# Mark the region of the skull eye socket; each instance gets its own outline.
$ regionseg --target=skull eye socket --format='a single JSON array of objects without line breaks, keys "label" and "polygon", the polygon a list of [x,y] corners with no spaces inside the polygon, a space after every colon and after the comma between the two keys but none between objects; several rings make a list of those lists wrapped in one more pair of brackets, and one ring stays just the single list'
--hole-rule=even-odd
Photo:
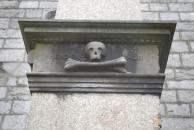
[{"label": "skull eye socket", "polygon": [[98,47],[98,49],[101,53],[103,49],[100,47]]},{"label": "skull eye socket", "polygon": [[88,50],[90,53],[93,52],[94,49],[93,48],[89,48]]}]

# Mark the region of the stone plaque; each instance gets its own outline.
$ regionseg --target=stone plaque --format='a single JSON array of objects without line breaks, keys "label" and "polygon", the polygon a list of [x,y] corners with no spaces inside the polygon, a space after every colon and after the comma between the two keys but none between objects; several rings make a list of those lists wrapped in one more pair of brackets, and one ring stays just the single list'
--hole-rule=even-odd
[{"label": "stone plaque", "polygon": [[[141,44],[139,45],[117,43],[112,44],[110,43],[105,43],[107,47],[106,48],[106,57],[103,61],[112,60],[118,58],[122,56],[126,58],[127,61],[126,68],[127,71],[133,73],[142,73],[149,74],[158,73],[160,69],[159,68],[159,63],[158,50],[157,45],[148,45],[146,46]],[[38,43],[35,48],[35,52],[33,70],[35,72],[65,72],[64,67],[64,65],[68,58],[70,58],[81,61],[86,62],[88,62],[84,55],[84,49],[86,45],[86,43],[64,43],[48,44],[44,44]],[[86,72],[88,71],[83,71]]]}]

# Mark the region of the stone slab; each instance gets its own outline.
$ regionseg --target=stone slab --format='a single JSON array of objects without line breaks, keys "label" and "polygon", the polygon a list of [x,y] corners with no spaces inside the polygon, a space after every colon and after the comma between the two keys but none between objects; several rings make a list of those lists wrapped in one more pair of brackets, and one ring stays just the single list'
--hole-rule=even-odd
[{"label": "stone slab", "polygon": [[141,20],[141,8],[139,0],[80,0],[59,0],[57,8],[56,15],[55,19],[62,19],[81,20]]},{"label": "stone slab", "polygon": [[153,130],[153,118],[158,114],[159,110],[159,97],[151,95],[140,95],[136,94],[132,95],[123,94],[117,95],[119,94],[61,94],[63,95],[40,93],[32,93],[32,105],[31,111],[29,115],[28,121],[27,130],[76,130],[110,130]]},{"label": "stone slab", "polygon": [[[106,51],[106,56],[105,61],[112,60],[122,56],[124,56],[127,60],[126,68],[128,72],[137,73],[151,74],[155,73],[154,74],[158,73],[160,69],[159,64],[159,51],[157,45],[146,45],[146,46],[142,44],[140,45],[136,45],[128,43],[121,43],[123,44],[115,43],[116,44],[110,43],[104,43],[107,47]],[[33,72],[65,72],[64,67],[64,65],[68,58],[71,58],[80,61],[87,61],[87,60],[84,56],[84,49],[87,43],[78,44],[76,43],[70,43],[72,44],[67,43],[59,44],[61,43],[51,44],[42,44],[37,43],[35,48],[34,57]]]}]

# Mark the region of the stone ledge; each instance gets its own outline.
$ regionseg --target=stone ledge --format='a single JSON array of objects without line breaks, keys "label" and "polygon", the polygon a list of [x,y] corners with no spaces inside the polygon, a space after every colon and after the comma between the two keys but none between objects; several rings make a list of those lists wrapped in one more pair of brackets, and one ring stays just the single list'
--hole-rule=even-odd
[{"label": "stone ledge", "polygon": [[155,94],[160,96],[161,94],[165,76],[164,74],[131,74],[109,73],[87,73],[89,74],[83,73],[50,73],[45,73],[41,72],[43,73],[28,73],[27,75],[29,82],[30,91],[33,92],[72,92],[91,93],[89,92],[96,93],[121,93],[142,94]]}]

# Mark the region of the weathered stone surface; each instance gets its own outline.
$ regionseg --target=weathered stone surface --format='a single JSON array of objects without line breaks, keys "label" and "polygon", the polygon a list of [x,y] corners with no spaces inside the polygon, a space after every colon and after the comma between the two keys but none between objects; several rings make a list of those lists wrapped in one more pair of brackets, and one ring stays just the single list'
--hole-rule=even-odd
[{"label": "weathered stone surface", "polygon": [[176,95],[176,91],[172,91],[174,90],[170,91],[164,90],[162,91],[161,102],[176,102],[177,100]]},{"label": "weathered stone surface", "polygon": [[17,78],[15,77],[9,77],[9,78],[6,85],[9,86],[16,86],[17,82]]},{"label": "weathered stone surface", "polygon": [[30,72],[31,70],[30,66],[28,65],[30,64],[24,63],[5,63],[3,64],[3,68],[6,72],[10,73],[15,76],[25,76],[27,72]]},{"label": "weathered stone surface", "polygon": [[177,25],[176,29],[179,30],[185,30],[183,31],[190,30],[194,30],[194,22],[180,22],[178,23],[177,24]]},{"label": "weathered stone surface", "polygon": [[167,81],[168,87],[171,89],[194,89],[194,81],[192,80],[184,80],[182,81]]},{"label": "weathered stone surface", "polygon": [[194,40],[194,36],[193,38],[194,34],[194,32],[193,32],[187,31],[189,32],[181,32],[182,39],[185,40]]},{"label": "weathered stone surface", "polygon": [[8,129],[12,130],[19,129],[24,129],[25,128],[26,116],[24,115],[7,115],[9,116],[5,116],[2,126],[3,129]]},{"label": "weathered stone surface", "polygon": [[193,11],[193,7],[192,3],[170,3],[169,6],[170,11]]},{"label": "weathered stone surface", "polygon": [[167,11],[168,9],[167,4],[155,3],[151,4],[150,5],[150,10],[155,11]]},{"label": "weathered stone surface", "polygon": [[0,9],[0,17],[8,17],[19,18],[24,17],[24,15],[25,11],[21,9],[22,10],[16,9],[12,9],[6,10]]},{"label": "weathered stone surface", "polygon": [[191,49],[194,53],[194,41],[192,42],[191,40],[190,45],[191,45]]},{"label": "weathered stone surface", "polygon": [[142,12],[142,19],[145,20],[159,20],[159,13],[155,12]]},{"label": "weathered stone surface", "polygon": [[30,9],[31,10],[27,10],[26,13],[26,17],[29,18],[41,18],[42,14],[42,10],[41,9],[37,10],[36,8],[36,10]]},{"label": "weathered stone surface", "polygon": [[176,79],[181,80],[185,80],[183,79],[187,80],[185,79],[189,80],[194,79],[194,70],[190,69],[177,69],[175,70],[176,74]]},{"label": "weathered stone surface", "polygon": [[165,116],[165,108],[164,104],[160,104],[160,114],[161,116]]},{"label": "weathered stone surface", "polygon": [[18,114],[24,114],[29,112],[30,110],[30,101],[14,101],[13,103],[12,112]]},{"label": "weathered stone surface", "polygon": [[191,107],[192,112],[192,116],[194,116],[194,104],[191,105],[192,109]]},{"label": "weathered stone surface", "polygon": [[167,66],[168,65],[170,67],[179,67],[181,65],[180,60],[179,54],[170,54],[168,58]]},{"label": "weathered stone surface", "polygon": [[[141,19],[141,12],[139,0],[126,0],[122,1],[108,0],[82,0],[81,2],[76,0],[59,0],[55,19],[73,19],[92,20],[136,20]],[[41,4],[40,2],[40,6],[41,8]]]},{"label": "weathered stone surface", "polygon": [[160,130],[193,130],[194,126],[194,119],[188,118],[163,118],[162,121],[162,129]]},{"label": "weathered stone surface", "polygon": [[184,67],[185,66],[190,67],[194,67],[194,54],[183,54],[182,57]]},{"label": "weathered stone surface", "polygon": [[22,39],[6,39],[5,43],[4,48],[24,48],[24,44]]},{"label": "weathered stone surface", "polygon": [[16,8],[18,5],[18,1],[14,0],[8,0],[10,1],[6,0],[2,0],[1,2],[0,0],[0,8],[7,8],[5,9],[10,8]]},{"label": "weathered stone surface", "polygon": [[174,70],[172,69],[166,69],[165,71],[166,77],[167,79],[171,79],[175,77]]},{"label": "weathered stone surface", "polygon": [[165,13],[160,13],[160,16],[161,20],[179,20],[179,14],[178,13],[170,12],[171,13],[167,12],[163,12]]},{"label": "weathered stone surface", "polygon": [[170,116],[174,116],[189,117],[190,115],[190,113],[189,104],[166,104],[167,108],[167,114]]},{"label": "weathered stone surface", "polygon": [[[39,5],[39,8],[56,8],[57,6],[57,2],[53,2],[45,1],[41,1]],[[68,1],[64,1],[67,2],[68,4]]]},{"label": "weathered stone surface", "polygon": [[120,95],[114,94],[74,94],[64,95],[46,94],[42,94],[34,93],[32,96],[32,109],[30,115],[27,129],[30,130],[41,130],[39,129],[45,130],[50,129],[54,130],[65,129],[77,130],[96,129],[101,130],[101,129],[134,130],[144,130],[146,129],[153,130],[153,118],[158,114],[159,110],[159,100],[157,96],[145,95],[128,95],[124,94]]},{"label": "weathered stone surface", "polygon": [[7,88],[5,87],[0,87],[0,99],[2,99],[6,97],[7,92]]},{"label": "weathered stone surface", "polygon": [[178,91],[179,99],[180,101],[185,102],[194,102],[194,91],[192,90],[183,90],[181,91],[182,90]]},{"label": "weathered stone surface", "polygon": [[37,8],[39,3],[37,2],[39,1],[22,1],[19,6],[19,8]]},{"label": "weathered stone surface", "polygon": [[0,114],[9,114],[11,109],[11,101],[0,101]]},{"label": "weathered stone surface", "polygon": [[181,20],[192,21],[194,20],[194,13],[180,13]]},{"label": "weathered stone surface", "polygon": [[[9,19],[2,18],[4,19],[0,19],[0,28],[4,28],[4,29],[8,28],[9,20]],[[1,6],[1,2],[0,4]]]},{"label": "weathered stone surface", "polygon": [[188,52],[189,51],[187,43],[184,41],[175,41],[172,43],[171,50],[173,52]]}]

